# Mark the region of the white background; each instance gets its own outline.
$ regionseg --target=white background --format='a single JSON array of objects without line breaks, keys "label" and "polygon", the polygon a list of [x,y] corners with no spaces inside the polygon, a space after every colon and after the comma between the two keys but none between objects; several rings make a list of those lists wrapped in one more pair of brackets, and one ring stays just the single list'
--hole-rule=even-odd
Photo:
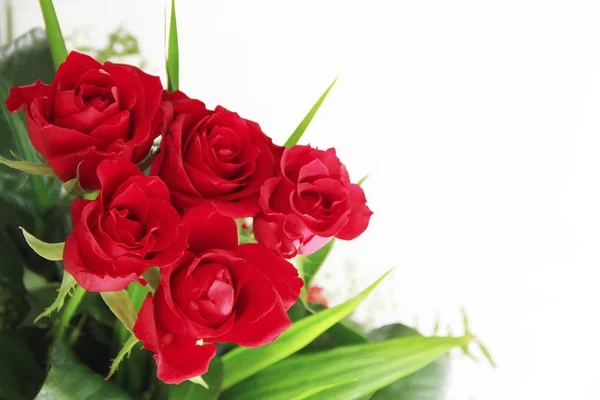
[{"label": "white background", "polygon": [[[212,105],[221,104],[256,122],[281,145],[337,73],[341,78],[301,141],[324,148],[334,146],[355,180],[370,172],[364,188],[375,215],[367,232],[359,240],[338,245],[318,280],[333,303],[343,301],[393,266],[394,273],[355,315],[370,326],[399,321],[417,325],[428,334],[437,315],[458,334],[462,329],[460,306],[469,314],[473,332],[485,342],[497,360],[498,369],[460,357],[454,364],[449,398],[458,400],[553,399],[600,399],[598,270],[600,263],[600,3],[591,1],[513,0],[494,1],[311,1],[177,0],[182,87],[187,93]],[[65,35],[84,27],[93,45],[102,46],[108,33],[121,23],[139,37],[149,72],[164,76],[164,5],[162,0],[54,0]],[[15,0],[15,28],[18,34],[42,23],[36,0]]]}]

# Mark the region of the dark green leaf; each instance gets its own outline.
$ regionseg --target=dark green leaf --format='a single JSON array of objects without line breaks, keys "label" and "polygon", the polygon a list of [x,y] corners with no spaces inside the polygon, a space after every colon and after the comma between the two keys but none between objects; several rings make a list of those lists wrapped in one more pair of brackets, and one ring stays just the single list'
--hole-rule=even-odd
[{"label": "dark green leaf", "polygon": [[298,126],[285,143],[283,147],[289,148],[297,144],[300,139],[317,112],[330,91],[332,89],[338,78],[337,76],[333,81],[310,110]]},{"label": "dark green leaf", "polygon": [[52,58],[44,29],[36,28],[17,38],[12,42],[4,46],[0,47],[0,75],[7,85],[12,86],[19,86],[31,84],[39,79],[46,83],[50,83],[54,76],[54,71]]},{"label": "dark green leaf", "polygon": [[[378,391],[373,395],[372,400],[440,400],[444,399],[444,389],[447,379],[450,364],[447,356],[442,356],[434,362],[408,376],[401,379]],[[369,332],[368,337],[372,340],[377,342],[394,338],[410,337],[421,336],[419,332],[412,328],[401,324],[391,324]]]},{"label": "dark green leaf", "polygon": [[50,370],[39,393],[36,398],[38,400],[110,400],[130,399],[132,398],[110,382],[105,381],[103,377],[90,371],[87,367],[79,362],[70,348],[63,341],[58,340],[52,348],[50,359]]},{"label": "dark green leaf", "polygon": [[39,389],[44,377],[44,372],[41,367],[37,364],[34,357],[29,348],[27,343],[19,332],[16,331],[12,332],[4,332],[0,333],[0,399],[12,400],[27,399],[33,398]]},{"label": "dark green leaf", "polygon": [[198,384],[188,381],[183,382],[178,385],[169,385],[169,399],[178,400],[214,400],[218,399],[221,392],[221,388],[223,380],[223,364],[221,359],[217,357],[211,361],[208,373],[202,376],[209,387],[208,389]]},{"label": "dark green leaf", "polygon": [[[7,158],[13,158],[11,153],[15,151],[19,158],[32,163],[41,163],[39,158],[29,139],[25,124],[23,112],[11,114],[4,108],[4,103],[12,86],[29,85],[39,79],[46,83],[50,83],[55,75],[47,39],[44,31],[40,29],[34,29],[4,46],[0,48],[0,115],[0,156]],[[59,183],[56,179],[36,176],[27,177],[27,175],[2,165],[0,169],[0,192],[10,203],[25,207],[28,212],[35,215],[42,215],[56,201],[60,188]]]},{"label": "dark green leaf", "polygon": [[50,48],[55,68],[55,71],[66,59],[68,54],[63,36],[60,27],[55,11],[52,0],[39,0],[40,5],[45,24]]}]

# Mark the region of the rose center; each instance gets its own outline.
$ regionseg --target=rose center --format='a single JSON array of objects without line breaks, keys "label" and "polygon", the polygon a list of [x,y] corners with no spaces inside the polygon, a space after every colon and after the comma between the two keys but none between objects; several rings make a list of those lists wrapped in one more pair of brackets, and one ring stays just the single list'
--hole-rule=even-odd
[{"label": "rose center", "polygon": [[87,106],[92,107],[99,111],[103,111],[109,106],[115,102],[115,100],[111,88],[107,87],[100,87],[92,85],[86,84],[82,84],[76,89],[75,95],[80,97],[83,103]]},{"label": "rose center", "polygon": [[[214,327],[218,326],[224,322],[230,315],[233,310],[235,297],[232,279],[228,270],[222,267],[217,267],[210,265],[196,271],[194,281],[199,283],[197,291],[192,299],[191,306],[199,315],[204,320],[208,321]],[[197,278],[201,279],[200,283]]]}]

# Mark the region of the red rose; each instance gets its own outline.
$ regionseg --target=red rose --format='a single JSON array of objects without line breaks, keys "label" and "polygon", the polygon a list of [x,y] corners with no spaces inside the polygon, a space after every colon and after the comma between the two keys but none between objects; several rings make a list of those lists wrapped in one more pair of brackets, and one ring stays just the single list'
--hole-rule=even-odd
[{"label": "red rose", "polygon": [[172,116],[172,122],[163,136],[160,153],[152,164],[151,174],[160,176],[172,192],[174,206],[184,210],[209,201],[219,212],[235,218],[250,217],[256,215],[260,208],[258,202],[260,187],[265,180],[274,176],[276,164],[274,152],[277,151],[271,140],[261,130],[257,123],[244,119],[220,106],[214,111],[207,110],[204,104],[198,100],[190,99],[181,92],[165,95],[166,101],[163,105],[165,113]]},{"label": "red rose", "polygon": [[176,263],[161,270],[161,282],[153,297],[149,294],[139,312],[133,331],[145,347],[155,353],[154,357],[158,366],[158,378],[168,383],[178,383],[205,373],[216,350],[215,342],[233,342],[243,346],[256,347],[270,342],[288,328],[291,323],[286,312],[297,299],[303,283],[296,270],[291,264],[260,244],[250,244],[238,245],[237,227],[234,220],[219,213],[210,205],[206,204],[192,209],[182,218],[189,232],[189,251]]},{"label": "red rose", "polygon": [[102,160],[115,158],[130,160],[137,164],[147,155],[158,132],[159,119],[156,115],[160,105],[162,86],[159,78],[145,73],[136,67],[108,62],[101,64],[89,56],[72,51],[64,63],[59,67],[51,86],[38,81],[31,85],[12,88],[6,103],[8,109],[13,112],[25,107],[27,126],[32,144],[47,161],[59,178],[64,181],[75,178],[79,167],[80,184],[83,188],[96,189],[100,186],[96,173],[96,167]]},{"label": "red rose", "polygon": [[359,185],[351,183],[345,167],[336,156],[335,149],[322,150],[314,149],[308,146],[296,146],[284,150],[281,160],[281,176],[267,180],[261,189],[260,203],[263,211],[254,218],[254,231],[257,241],[276,251],[289,259],[297,254],[308,255],[319,249],[333,237],[346,240],[354,239],[366,229],[372,212],[366,205],[366,200],[363,190]]},{"label": "red rose", "polygon": [[63,254],[64,267],[84,289],[94,292],[122,290],[131,282],[139,279],[149,266],[162,267],[179,259],[187,247],[187,238],[186,231],[177,212],[170,203],[170,195],[164,183],[157,177],[144,176],[135,165],[126,160],[107,160],[98,165],[97,174],[101,184],[101,189],[96,201],[75,199],[71,207],[73,231],[67,238]]}]

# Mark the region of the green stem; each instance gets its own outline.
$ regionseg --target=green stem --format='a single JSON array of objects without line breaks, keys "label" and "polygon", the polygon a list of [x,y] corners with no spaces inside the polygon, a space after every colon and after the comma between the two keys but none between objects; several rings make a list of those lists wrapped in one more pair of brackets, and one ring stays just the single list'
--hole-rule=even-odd
[{"label": "green stem", "polygon": [[74,290],[73,294],[66,305],[62,314],[60,318],[56,337],[61,338],[65,333],[70,321],[74,315],[82,300],[86,292],[82,287],[77,285]]},{"label": "green stem", "polygon": [[13,39],[13,16],[11,0],[7,0],[6,7],[6,43],[10,43]]}]

